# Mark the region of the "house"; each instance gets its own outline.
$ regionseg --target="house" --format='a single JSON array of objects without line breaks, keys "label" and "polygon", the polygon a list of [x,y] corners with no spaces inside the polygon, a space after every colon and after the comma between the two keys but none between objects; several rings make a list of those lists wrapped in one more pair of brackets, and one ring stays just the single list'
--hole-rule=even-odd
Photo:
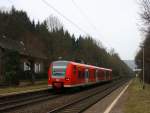
[{"label": "house", "polygon": [[48,60],[46,47],[43,47],[46,45],[42,44],[41,43],[38,47],[37,45],[38,44],[37,42],[36,44],[37,38],[36,41],[33,42],[35,43],[29,44],[26,39],[24,40],[18,41],[6,38],[7,37],[0,37],[0,81],[3,77],[4,75],[3,62],[4,64],[3,59],[4,55],[7,50],[11,50],[16,51],[18,52],[21,58],[21,65],[20,65],[23,71],[26,71],[31,69],[30,65],[31,61],[34,63],[34,72],[36,73],[40,73],[47,72],[47,68],[49,64]]}]

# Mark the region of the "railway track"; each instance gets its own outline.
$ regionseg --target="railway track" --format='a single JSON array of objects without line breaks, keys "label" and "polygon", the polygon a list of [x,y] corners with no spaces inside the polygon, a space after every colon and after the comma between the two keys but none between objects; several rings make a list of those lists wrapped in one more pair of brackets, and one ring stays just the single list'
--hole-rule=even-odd
[{"label": "railway track", "polygon": [[[53,94],[48,93],[48,91],[38,92],[32,94],[18,95],[16,98],[15,96],[12,98],[9,97],[5,98],[1,98],[0,96],[0,113],[9,112],[11,111],[12,112],[17,110],[17,113],[19,112],[22,112],[22,109],[29,109],[26,107],[22,107],[26,105],[31,105],[28,107],[32,108],[32,106],[33,106],[37,107],[37,103],[39,105],[41,101],[42,106],[44,104],[49,103],[49,105],[47,109],[45,105],[43,109],[43,106],[41,112],[40,110],[40,106],[38,106],[39,110],[38,109],[38,113],[44,113],[48,112],[49,113],[67,113],[65,112],[74,113],[79,113],[86,109],[88,107],[95,103],[106,96],[121,85],[122,83],[123,85],[122,81],[118,80],[119,81],[112,82],[98,86],[90,88],[89,89],[85,88],[85,90],[80,91],[80,92],[60,94],[59,95]],[[35,113],[33,108],[32,110],[31,108],[31,112]],[[112,88],[111,90],[111,86],[115,86]],[[117,86],[114,84],[118,84]],[[90,101],[90,102],[88,101],[89,99]],[[59,108],[57,107],[60,106]],[[45,112],[44,111],[45,108]],[[93,92],[95,93],[92,93]],[[2,100],[4,101],[1,101]],[[19,110],[20,108],[20,111]]]},{"label": "railway track", "polygon": [[[61,97],[65,94],[58,94],[60,95],[56,94],[58,95],[54,94],[51,94],[47,91],[49,90],[42,90],[44,91],[39,91],[33,92],[22,94],[13,95],[0,97],[0,113],[3,112],[7,112],[17,109],[26,105],[31,105],[31,104],[40,102],[54,99],[54,100],[58,98],[56,97]],[[77,93],[79,92],[74,92]],[[87,90],[86,88],[85,90]]]},{"label": "railway track", "polygon": [[43,101],[50,99],[54,99],[55,98],[60,97],[60,95],[52,94],[49,93],[48,90],[44,90],[40,91],[33,92],[22,94],[12,95],[8,96],[0,97],[0,113],[12,110],[13,109],[21,107],[27,105]]},{"label": "railway track", "polygon": [[126,80],[124,81],[120,81],[116,84],[117,83],[112,83],[110,84],[106,87],[96,91],[93,94],[93,92],[87,95],[82,95],[82,98],[76,99],[78,100],[71,101],[71,102],[56,108],[46,113],[80,113],[82,112],[88,108],[92,105],[94,104],[108,95],[122,85],[126,82],[128,81]]}]

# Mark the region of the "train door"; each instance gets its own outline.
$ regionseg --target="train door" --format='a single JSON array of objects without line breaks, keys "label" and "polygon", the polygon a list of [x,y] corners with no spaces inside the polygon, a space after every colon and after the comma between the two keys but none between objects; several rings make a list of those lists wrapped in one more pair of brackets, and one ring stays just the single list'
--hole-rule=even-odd
[{"label": "train door", "polygon": [[96,82],[98,82],[98,70],[95,71]]},{"label": "train door", "polygon": [[105,72],[104,70],[104,80],[107,80],[106,70]]},{"label": "train door", "polygon": [[89,70],[87,69],[85,69],[85,82],[88,83],[89,81]]},{"label": "train door", "polygon": [[108,80],[110,80],[110,72],[108,70]]},{"label": "train door", "polygon": [[107,80],[107,71],[105,71],[105,80]]},{"label": "train door", "polygon": [[110,71],[110,80],[112,80],[112,71]]},{"label": "train door", "polygon": [[110,80],[110,72],[108,71],[106,71],[106,80]]},{"label": "train door", "polygon": [[73,66],[72,77],[71,75],[72,81],[72,83],[75,84],[78,78],[77,79],[78,72],[78,68],[75,66]]},{"label": "train door", "polygon": [[111,80],[111,71],[109,71],[109,80]]}]

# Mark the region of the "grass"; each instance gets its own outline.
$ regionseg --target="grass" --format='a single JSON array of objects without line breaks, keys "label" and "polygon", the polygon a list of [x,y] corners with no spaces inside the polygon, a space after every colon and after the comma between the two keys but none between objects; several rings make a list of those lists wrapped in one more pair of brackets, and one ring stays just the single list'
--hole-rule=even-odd
[{"label": "grass", "polygon": [[135,78],[137,79],[134,79],[128,90],[128,97],[126,102],[125,105],[124,113],[150,113],[150,85],[146,84],[145,83],[145,88],[143,91],[142,87],[142,83],[138,80],[140,79]]},{"label": "grass", "polygon": [[39,81],[33,85],[23,86],[9,87],[4,88],[0,88],[0,95],[3,95],[7,93],[20,92],[26,91],[29,90],[35,90],[43,88],[47,88],[47,80],[41,80],[43,81]]}]

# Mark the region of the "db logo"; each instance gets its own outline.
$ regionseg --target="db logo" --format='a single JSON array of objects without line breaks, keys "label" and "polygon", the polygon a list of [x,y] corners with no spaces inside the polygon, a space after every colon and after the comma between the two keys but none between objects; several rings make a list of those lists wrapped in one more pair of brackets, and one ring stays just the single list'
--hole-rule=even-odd
[{"label": "db logo", "polygon": [[57,82],[61,80],[60,79],[56,79]]}]

